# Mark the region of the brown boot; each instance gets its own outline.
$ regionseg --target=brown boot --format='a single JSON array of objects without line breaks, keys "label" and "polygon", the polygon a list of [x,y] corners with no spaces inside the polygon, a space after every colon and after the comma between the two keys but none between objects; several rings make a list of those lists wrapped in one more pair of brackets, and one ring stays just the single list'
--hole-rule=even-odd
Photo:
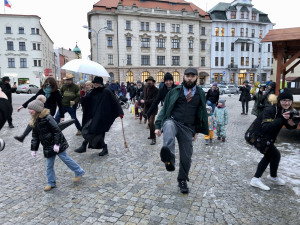
[{"label": "brown boot", "polygon": [[222,142],[225,142],[225,137],[222,137]]}]

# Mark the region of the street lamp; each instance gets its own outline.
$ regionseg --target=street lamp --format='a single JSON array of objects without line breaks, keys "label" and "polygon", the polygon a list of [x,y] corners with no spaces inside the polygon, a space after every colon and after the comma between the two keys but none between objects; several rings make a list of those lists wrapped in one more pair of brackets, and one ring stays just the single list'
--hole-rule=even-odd
[{"label": "street lamp", "polygon": [[95,32],[96,36],[97,50],[97,63],[99,63],[99,59],[98,46],[98,36],[100,32],[100,31],[105,30],[108,32],[109,32],[108,27],[104,26],[106,27],[101,28],[97,31],[94,29],[87,26],[88,25],[83,25],[82,27],[89,30],[87,31],[89,32],[93,32],[91,31]]}]

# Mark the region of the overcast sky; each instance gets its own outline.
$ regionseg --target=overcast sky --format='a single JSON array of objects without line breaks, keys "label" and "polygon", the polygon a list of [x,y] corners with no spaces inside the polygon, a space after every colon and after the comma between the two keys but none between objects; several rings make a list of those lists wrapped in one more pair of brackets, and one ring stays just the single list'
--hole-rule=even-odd
[{"label": "overcast sky", "polygon": [[[10,0],[12,5],[12,9],[5,7],[6,14],[18,14],[37,15],[41,17],[41,23],[52,40],[53,40],[55,48],[62,47],[67,49],[69,48],[73,49],[78,41],[78,47],[81,49],[84,59],[90,54],[90,43],[88,38],[87,29],[82,28],[83,25],[87,25],[87,12],[91,10],[94,3],[99,2],[94,0],[25,0]],[[276,23],[274,29],[293,27],[300,27],[300,14],[299,12],[300,0],[251,0],[255,8],[269,15],[270,20],[274,23]],[[229,3],[233,0],[226,0],[222,1],[214,0],[188,0],[204,10],[209,10],[219,2],[225,2]],[[1,12],[2,14],[4,11],[4,7],[3,5]]]}]

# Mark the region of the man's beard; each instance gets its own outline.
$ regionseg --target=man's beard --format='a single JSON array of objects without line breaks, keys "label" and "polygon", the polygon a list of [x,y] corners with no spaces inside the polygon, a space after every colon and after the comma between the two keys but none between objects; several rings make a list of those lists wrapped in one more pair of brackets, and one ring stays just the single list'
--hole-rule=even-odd
[{"label": "man's beard", "polygon": [[192,89],[197,83],[197,78],[194,82],[190,81],[183,80],[183,85],[188,89]]}]

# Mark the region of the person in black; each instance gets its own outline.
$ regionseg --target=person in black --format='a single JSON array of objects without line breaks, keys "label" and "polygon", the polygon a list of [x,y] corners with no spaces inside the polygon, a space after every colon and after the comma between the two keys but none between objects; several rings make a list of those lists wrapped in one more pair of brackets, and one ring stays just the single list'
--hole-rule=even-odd
[{"label": "person in black", "polygon": [[211,89],[209,89],[206,95],[206,103],[207,105],[212,107],[212,113],[213,113],[217,104],[218,104],[219,98],[220,93],[216,82],[214,82]]},{"label": "person in black", "polygon": [[[10,82],[10,78],[6,76],[2,78],[2,82],[0,83],[0,87],[7,97],[10,104],[11,110],[11,111],[13,110],[12,105],[12,93],[16,91],[16,89],[15,84],[13,88],[11,87]],[[12,123],[12,118],[11,114],[10,114],[7,120],[9,125],[9,128],[14,128],[14,125]]]},{"label": "person in black", "polygon": [[90,93],[86,97],[82,99],[82,105],[84,109],[84,113],[87,113],[86,120],[82,134],[85,140],[80,148],[75,150],[75,152],[80,153],[85,152],[87,143],[89,143],[91,148],[98,149],[103,149],[99,154],[99,156],[103,156],[108,154],[108,150],[107,145],[104,140],[105,138],[105,133],[108,132],[113,123],[117,117],[123,118],[124,114],[120,104],[113,93],[109,88],[105,88],[103,82],[103,77],[95,77],[93,81],[94,87]]},{"label": "person in black", "polygon": [[[293,97],[292,93],[287,89],[283,89],[276,100],[276,95],[270,95],[269,100],[272,105],[266,107],[261,115],[263,137],[267,138],[267,140],[272,140],[269,148],[259,163],[255,174],[250,183],[251,186],[259,188],[263,190],[270,190],[269,187],[262,183],[261,178],[264,172],[270,163],[270,176],[267,177],[273,182],[278,185],[284,185],[285,181],[278,177],[277,172],[281,156],[279,151],[274,144],[275,141],[283,125],[289,129],[297,129],[297,124],[290,117],[290,110],[292,109]],[[274,99],[273,101],[270,99]]]},{"label": "person in black", "polygon": [[[3,93],[0,87],[0,131],[2,127],[3,127],[7,120],[11,115],[12,111],[11,104],[9,102],[7,97],[4,92]],[[0,138],[0,151],[1,151],[5,148],[5,144],[4,140]]]},{"label": "person in black", "polygon": [[250,92],[251,88],[248,84],[250,83],[246,80],[243,82],[243,86],[240,87],[241,94],[239,100],[240,101],[242,102],[242,111],[241,115],[248,115],[248,112],[249,104],[248,104],[251,99],[251,97]]},{"label": "person in black", "polygon": [[141,99],[143,99],[143,94],[144,86],[140,80],[137,81],[136,89],[136,93],[135,108],[135,119],[139,118],[139,122],[141,125],[142,121],[142,108]]},{"label": "person in black", "polygon": [[150,117],[155,109],[159,104],[159,103],[164,101],[165,97],[169,91],[175,87],[172,74],[171,75],[168,71],[164,76],[164,83],[162,87],[159,90],[158,94],[156,98],[151,105],[151,106],[148,110],[146,114],[144,114],[145,119],[146,118],[150,118]]},{"label": "person in black", "polygon": [[135,88],[133,81],[132,83],[131,81],[130,86],[128,86],[127,91],[128,92],[130,97],[130,101],[132,101],[136,95],[136,86]]},{"label": "person in black", "polygon": [[276,84],[276,82],[270,82],[268,86],[267,87],[266,92],[264,96],[264,106],[270,106],[271,104],[268,100],[270,95],[273,94],[275,94]]},{"label": "person in black", "polygon": [[[18,113],[22,108],[27,108],[28,104],[37,98],[37,96],[42,95],[46,96],[45,108],[49,109],[50,111],[50,115],[54,117],[56,110],[57,106],[58,106],[60,117],[60,122],[64,122],[64,112],[62,104],[62,97],[59,91],[58,90],[58,86],[56,80],[52,77],[48,77],[43,84],[41,88],[36,94],[36,95],[32,97],[28,100],[21,106],[17,109]],[[18,141],[23,142],[26,136],[32,131],[32,127],[28,125],[22,135],[13,137]]]}]

